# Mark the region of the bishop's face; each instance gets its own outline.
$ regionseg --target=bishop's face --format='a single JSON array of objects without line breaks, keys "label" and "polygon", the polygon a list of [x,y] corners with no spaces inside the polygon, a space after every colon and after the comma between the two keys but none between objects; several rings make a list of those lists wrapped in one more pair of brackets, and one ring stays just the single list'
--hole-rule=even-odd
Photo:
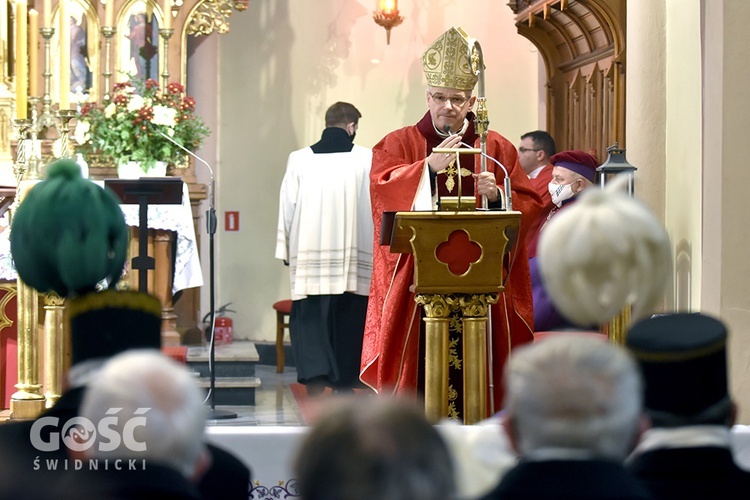
[{"label": "bishop's face", "polygon": [[436,128],[441,131],[445,130],[446,125],[450,127],[451,132],[457,132],[461,130],[465,117],[474,104],[476,97],[470,95],[469,91],[440,87],[428,87],[426,94],[428,106],[433,123]]}]

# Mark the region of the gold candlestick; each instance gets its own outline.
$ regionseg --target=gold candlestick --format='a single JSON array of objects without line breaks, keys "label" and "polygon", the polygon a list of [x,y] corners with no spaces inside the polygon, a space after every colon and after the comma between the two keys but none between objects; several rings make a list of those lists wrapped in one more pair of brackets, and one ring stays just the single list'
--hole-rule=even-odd
[{"label": "gold candlestick", "polygon": [[[27,170],[28,164],[28,160],[26,146],[26,138],[32,122],[28,119],[14,119],[13,123],[17,136],[17,142],[16,159],[14,163],[13,170],[16,177],[16,182],[17,186],[23,178]],[[18,195],[16,198],[16,203],[18,203]]]},{"label": "gold candlestick", "polygon": [[162,90],[166,91],[167,86],[169,77],[168,64],[168,57],[169,51],[168,47],[169,41],[174,32],[174,29],[163,29],[159,29],[159,34],[163,41],[163,70],[161,75],[162,77]]},{"label": "gold candlestick", "polygon": [[50,41],[56,30],[50,27],[44,27],[39,30],[44,40],[45,59],[43,76],[44,78],[44,94],[42,100],[42,113],[38,120],[40,129],[42,127],[51,128],[56,125],[56,121],[55,117],[51,111],[51,48]]},{"label": "gold candlestick", "polygon": [[69,123],[76,115],[76,110],[72,109],[64,109],[62,110],[58,110],[58,115],[60,122],[60,138],[58,139],[60,142],[60,158],[70,158],[74,155],[70,145],[69,130]]},{"label": "gold candlestick", "polygon": [[[105,47],[104,51],[105,57],[105,61],[104,70],[102,74],[104,78],[104,86],[105,92],[103,96],[105,103],[109,101],[111,96],[110,93],[110,89],[111,75],[112,77],[110,55],[112,38],[117,31],[115,27],[109,26],[101,27],[101,32],[105,39]],[[108,0],[108,6],[110,2],[114,0]]]},{"label": "gold candlestick", "polygon": [[27,142],[26,150],[28,166],[27,173],[25,178],[34,180],[41,179],[40,167],[41,163],[41,145],[38,139],[38,134],[40,130],[38,105],[40,101],[40,97],[28,97],[28,102],[31,116],[29,130],[29,138]]},{"label": "gold candlestick", "polygon": [[[13,203],[9,212],[12,217],[19,205],[22,197],[21,188],[21,182],[25,175],[28,167],[27,161],[26,142],[27,131],[30,125],[30,120],[26,119],[14,119],[13,124],[16,134],[17,140],[16,159],[13,165],[13,171],[16,178],[16,194]],[[19,346],[21,345],[19,340]]]}]

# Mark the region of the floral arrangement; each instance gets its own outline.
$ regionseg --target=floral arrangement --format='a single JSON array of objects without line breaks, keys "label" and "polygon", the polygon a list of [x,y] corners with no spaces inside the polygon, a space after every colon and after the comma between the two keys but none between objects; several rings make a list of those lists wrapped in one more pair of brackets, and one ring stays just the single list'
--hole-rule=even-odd
[{"label": "floral arrangement", "polygon": [[195,114],[195,99],[184,95],[184,87],[177,83],[168,83],[165,93],[160,91],[158,83],[154,79],[141,80],[131,78],[129,82],[115,83],[110,101],[106,106],[92,103],[87,103],[81,107],[73,139],[79,144],[75,151],[81,153],[99,153],[112,158],[118,164],[130,161],[139,161],[144,171],[148,171],[159,161],[174,165],[183,162],[185,155],[184,151],[157,132],[159,130],[187,149],[192,151],[200,146],[210,132],[201,118]]}]

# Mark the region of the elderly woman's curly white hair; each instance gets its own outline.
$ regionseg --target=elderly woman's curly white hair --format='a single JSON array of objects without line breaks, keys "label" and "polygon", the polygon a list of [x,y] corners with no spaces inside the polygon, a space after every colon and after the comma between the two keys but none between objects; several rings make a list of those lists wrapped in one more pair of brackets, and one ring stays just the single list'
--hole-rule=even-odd
[{"label": "elderly woman's curly white hair", "polygon": [[586,189],[575,204],[554,217],[543,230],[539,244],[539,267],[546,288],[554,304],[567,319],[580,326],[597,326],[609,321],[626,306],[631,305],[633,320],[649,315],[662,299],[672,271],[671,250],[668,237],[662,224],[644,204],[626,195],[621,189],[622,182],[617,180],[604,189]]}]

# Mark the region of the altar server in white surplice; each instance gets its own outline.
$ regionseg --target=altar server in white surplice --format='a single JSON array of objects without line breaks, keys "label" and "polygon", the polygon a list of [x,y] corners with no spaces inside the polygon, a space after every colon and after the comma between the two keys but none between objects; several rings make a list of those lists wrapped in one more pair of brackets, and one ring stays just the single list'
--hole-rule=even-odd
[{"label": "altar server in white surplice", "polygon": [[335,392],[350,392],[357,385],[364,327],[372,268],[373,228],[369,191],[369,174],[372,156],[372,150],[352,144],[361,114],[351,103],[337,102],[328,109],[325,116],[326,127],[319,142],[290,154],[281,187],[277,243],[275,256],[289,265],[292,297],[290,332],[292,347],[300,383],[305,384],[309,395],[319,395],[328,385]]}]

